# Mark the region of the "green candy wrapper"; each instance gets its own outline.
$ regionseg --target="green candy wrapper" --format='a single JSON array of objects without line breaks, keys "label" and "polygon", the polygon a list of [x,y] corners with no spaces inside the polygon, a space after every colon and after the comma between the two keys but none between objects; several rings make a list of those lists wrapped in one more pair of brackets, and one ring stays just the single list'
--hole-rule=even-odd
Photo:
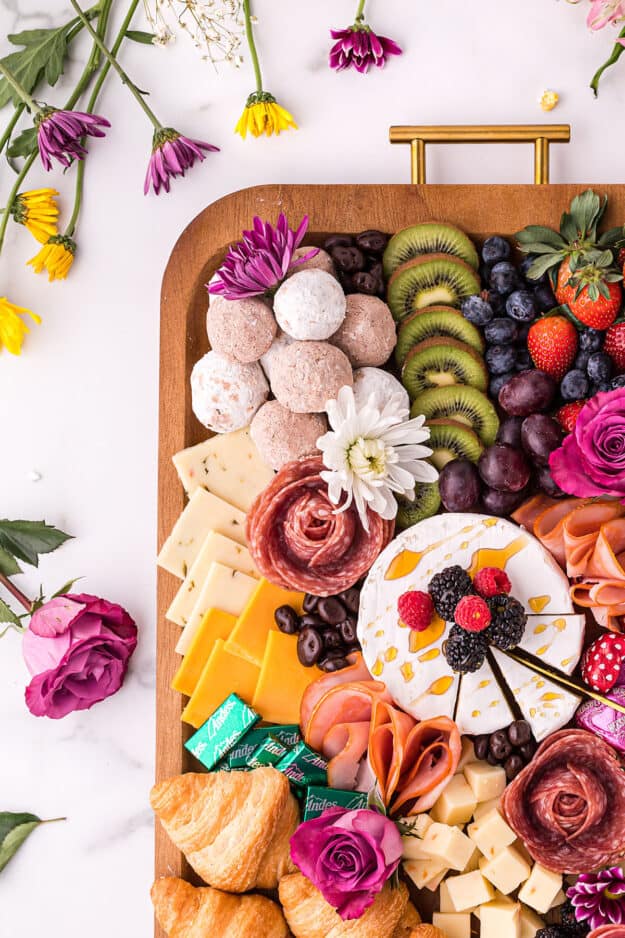
[{"label": "green candy wrapper", "polygon": [[[277,740],[288,750],[301,741],[298,725],[270,725],[272,726],[255,727],[249,730],[245,735],[229,752],[223,762],[227,764],[227,770],[249,769],[249,760],[260,746],[270,738]],[[223,763],[218,768],[226,768]]]},{"label": "green candy wrapper", "polygon": [[317,786],[308,786],[304,807],[304,821],[319,817],[327,808],[340,807],[347,811],[362,809],[366,809],[368,805],[368,793],[338,790]]},{"label": "green candy wrapper", "polygon": [[231,694],[185,744],[185,748],[190,752],[209,770],[214,768],[220,761],[260,718],[260,717],[235,694]]},{"label": "green candy wrapper", "polygon": [[281,743],[270,736],[258,747],[249,759],[247,763],[248,768],[252,769],[267,766],[275,766],[288,753],[288,749]]},{"label": "green candy wrapper", "polygon": [[300,742],[297,746],[282,759],[276,766],[294,785],[304,788],[310,786],[325,785],[327,781],[327,763],[325,759],[307,746],[304,742]]}]

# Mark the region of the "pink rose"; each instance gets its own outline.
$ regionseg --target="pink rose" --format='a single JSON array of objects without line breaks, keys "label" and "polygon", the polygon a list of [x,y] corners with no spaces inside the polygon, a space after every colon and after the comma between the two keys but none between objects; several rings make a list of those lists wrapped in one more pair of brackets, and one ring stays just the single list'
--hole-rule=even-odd
[{"label": "pink rose", "polygon": [[367,809],[348,811],[337,808],[329,808],[320,817],[301,823],[290,841],[292,859],[304,875],[319,889],[326,901],[336,909],[344,920],[360,918],[398,867],[402,854],[402,838],[395,824],[377,811]]},{"label": "pink rose", "polygon": [[553,478],[564,492],[581,497],[612,496],[625,500],[625,389],[620,388],[610,392],[600,392],[588,401],[580,412],[573,431],[564,439],[562,446],[552,452],[549,461]]},{"label": "pink rose", "polygon": [[69,594],[50,600],[35,612],[24,635],[22,648],[25,662],[33,677],[25,692],[27,706],[34,715],[58,719],[73,711],[86,709],[118,691],[123,683],[129,660],[137,644],[137,627],[128,613],[120,606],[87,594]]}]

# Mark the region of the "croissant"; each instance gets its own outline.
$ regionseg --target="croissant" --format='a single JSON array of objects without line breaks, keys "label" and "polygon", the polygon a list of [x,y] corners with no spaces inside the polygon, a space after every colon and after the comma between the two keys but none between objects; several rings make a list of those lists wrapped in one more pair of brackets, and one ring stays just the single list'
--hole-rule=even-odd
[{"label": "croissant", "polygon": [[289,932],[286,923],[278,905],[269,899],[256,895],[236,896],[208,887],[197,888],[182,880],[174,877],[166,877],[156,881],[152,887],[151,896],[158,922],[170,938],[245,938],[287,938]]},{"label": "croissant", "polygon": [[248,772],[189,773],[171,778],[153,786],[150,798],[152,807],[175,845],[183,852],[191,866],[207,884],[229,892],[242,893],[254,888],[269,889],[276,888],[281,877],[295,869],[290,858],[289,841],[299,822],[298,804],[291,794],[287,778],[273,768],[261,768]]},{"label": "croissant", "polygon": [[279,896],[285,917],[295,938],[393,938],[408,904],[408,890],[401,881],[398,888],[392,888],[388,882],[361,918],[352,920],[343,920],[332,906],[327,903],[317,888],[300,872],[282,878],[279,887]]},{"label": "croissant", "polygon": [[[431,928],[434,926],[421,926],[421,917],[413,904],[409,901],[401,918],[393,934],[392,938],[428,938],[426,933],[420,934],[418,926],[425,928]],[[441,938],[434,934],[429,938]]]}]

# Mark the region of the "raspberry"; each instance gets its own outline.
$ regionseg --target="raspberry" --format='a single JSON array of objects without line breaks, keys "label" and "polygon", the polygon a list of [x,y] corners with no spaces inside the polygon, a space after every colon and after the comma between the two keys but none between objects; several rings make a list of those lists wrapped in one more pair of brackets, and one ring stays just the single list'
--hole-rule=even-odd
[{"label": "raspberry", "polygon": [[603,693],[611,689],[616,683],[619,678],[622,663],[625,658],[625,637],[612,633],[603,636],[591,644],[586,650],[582,659],[581,672],[583,680],[593,689]]},{"label": "raspberry", "polygon": [[456,623],[467,632],[481,632],[488,627],[491,621],[491,612],[486,602],[482,597],[469,595],[462,598],[456,607],[454,617]]},{"label": "raspberry", "polygon": [[410,629],[420,632],[428,628],[431,622],[434,612],[434,606],[431,598],[429,594],[421,591],[409,591],[400,596],[398,602],[398,611],[401,619]]},{"label": "raspberry", "polygon": [[510,593],[511,589],[511,583],[506,573],[502,569],[495,567],[485,567],[477,572],[473,581],[475,589],[480,596],[487,598],[497,595]]}]

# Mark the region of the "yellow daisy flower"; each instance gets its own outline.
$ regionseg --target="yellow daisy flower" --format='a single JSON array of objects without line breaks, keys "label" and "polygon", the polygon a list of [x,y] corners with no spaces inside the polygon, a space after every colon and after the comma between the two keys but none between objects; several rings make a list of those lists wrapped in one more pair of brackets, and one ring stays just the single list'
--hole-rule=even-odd
[{"label": "yellow daisy flower", "polygon": [[72,238],[61,235],[56,235],[49,238],[35,257],[31,258],[27,263],[34,268],[35,273],[40,273],[45,269],[48,273],[49,282],[59,279],[65,279],[72,265],[76,248],[76,243]]},{"label": "yellow daisy flower", "polygon": [[291,128],[298,129],[293,116],[285,109],[277,103],[275,98],[269,92],[254,92],[248,97],[245,108],[235,128],[235,132],[245,139],[249,131],[254,137],[260,137],[263,133],[269,136]]},{"label": "yellow daisy flower", "polygon": [[34,238],[43,245],[50,239],[57,234],[57,223],[59,211],[55,198],[59,194],[57,190],[50,188],[43,188],[18,194],[11,209],[14,220],[18,223],[24,225]]},{"label": "yellow daisy flower", "polygon": [[13,355],[20,355],[25,335],[31,331],[21,317],[30,316],[38,325],[42,319],[30,310],[14,305],[5,297],[0,297],[0,350],[4,347]]}]

